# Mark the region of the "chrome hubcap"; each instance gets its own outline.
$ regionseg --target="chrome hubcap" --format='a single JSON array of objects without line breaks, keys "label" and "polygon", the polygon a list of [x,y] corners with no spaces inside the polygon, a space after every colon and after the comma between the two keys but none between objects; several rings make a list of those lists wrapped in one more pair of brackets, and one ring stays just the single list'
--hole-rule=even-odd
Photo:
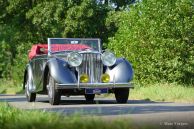
[{"label": "chrome hubcap", "polygon": [[27,92],[25,92],[28,97],[30,95],[29,88],[29,80],[27,80],[25,87],[26,91]]},{"label": "chrome hubcap", "polygon": [[49,84],[48,82],[47,89],[49,98],[52,98],[53,94],[53,92],[52,87],[53,89],[52,82],[52,78],[50,76],[49,80]]}]

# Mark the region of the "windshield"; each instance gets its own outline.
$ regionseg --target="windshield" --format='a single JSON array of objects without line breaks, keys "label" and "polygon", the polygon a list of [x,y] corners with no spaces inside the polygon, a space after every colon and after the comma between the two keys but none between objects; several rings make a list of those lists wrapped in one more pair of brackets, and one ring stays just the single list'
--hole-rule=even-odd
[{"label": "windshield", "polygon": [[88,50],[97,51],[101,51],[100,46],[100,39],[86,39],[70,38],[48,38],[48,46],[49,46],[48,48],[50,52],[54,52],[67,51],[77,51]]}]

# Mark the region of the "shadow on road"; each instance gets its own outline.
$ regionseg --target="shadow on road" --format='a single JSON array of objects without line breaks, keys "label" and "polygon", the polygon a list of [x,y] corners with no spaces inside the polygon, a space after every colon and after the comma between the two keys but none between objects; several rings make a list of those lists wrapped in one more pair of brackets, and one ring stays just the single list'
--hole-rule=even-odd
[{"label": "shadow on road", "polygon": [[[89,102],[91,103],[86,102],[84,98],[82,97],[62,97],[62,99],[60,103],[60,105],[71,105],[88,104],[117,104],[115,99],[111,98],[98,98],[94,100],[96,101],[92,102]],[[12,95],[0,94],[0,102],[25,102],[27,101],[25,96],[21,94],[19,95]],[[143,104],[158,103],[162,103],[160,102],[154,102],[156,101],[146,100],[128,100],[127,104]],[[49,103],[48,100],[47,96],[38,96],[36,100],[36,102]],[[162,102],[163,103],[170,103],[168,102]]]},{"label": "shadow on road", "polygon": [[77,107],[57,108],[58,107],[52,108],[44,108],[44,110],[52,111],[57,112],[65,113],[67,115],[78,114],[76,113],[83,115],[96,115],[100,116],[117,115],[121,115],[138,114],[144,114],[157,113],[174,112],[185,112],[194,111],[194,106],[153,106],[155,105],[147,106],[131,106],[129,107],[125,105],[126,106],[117,106],[115,105],[111,107],[110,106],[106,107],[102,106],[94,107]]},{"label": "shadow on road", "polygon": [[[94,104],[92,105],[99,104],[119,104],[115,101],[117,100],[109,99],[101,99],[103,100],[98,99],[92,102],[88,102],[83,99],[84,100],[78,100],[80,99],[74,100],[76,99],[72,100],[69,100],[65,99],[64,101],[64,99],[60,101],[60,105],[77,105],[84,104],[88,105],[87,104],[89,105]],[[129,104],[144,104],[159,103],[171,103],[169,102],[158,102],[147,100],[128,100],[128,102],[124,105]],[[43,100],[39,100],[36,102],[48,103],[50,102],[48,100],[42,101]],[[70,97],[69,99],[71,99]]]},{"label": "shadow on road", "polygon": [[[137,114],[147,114],[154,113],[173,112],[183,112],[194,111],[194,105],[188,105],[180,104],[178,105],[174,103],[168,102],[157,102],[146,100],[129,100],[127,104],[117,104],[115,100],[104,99],[102,100],[96,100],[92,103],[88,103],[84,100],[61,100],[61,102],[59,106],[54,106],[53,108],[49,108],[45,109],[44,107],[44,110],[47,110],[57,112],[62,112],[66,114],[67,115],[75,114],[76,113],[84,115],[96,115],[100,116],[109,115],[118,115]],[[44,103],[50,103],[47,101],[38,101]],[[67,106],[72,106],[70,107],[65,107]],[[80,105],[81,106],[76,106],[76,105]]]},{"label": "shadow on road", "polygon": [[100,115],[98,116],[105,115],[118,115],[139,114],[146,114],[155,113],[176,112],[185,112],[194,111],[194,104],[181,104],[166,102],[156,102],[148,100],[129,100],[127,104],[117,104],[115,100],[116,99],[96,98],[96,100],[92,103],[87,103],[83,97],[72,97],[68,98],[63,96],[60,105],[52,106],[49,104],[47,96],[38,97],[37,100],[34,105],[37,105],[34,107],[30,106],[32,105],[31,103],[27,103],[26,100],[25,96],[21,95],[11,96],[4,96],[0,95],[0,102],[9,102],[9,104],[14,105],[14,103],[16,107],[21,108],[20,106],[18,107],[17,105],[21,105],[26,106],[30,109],[35,109],[51,111],[56,112],[61,112],[68,115],[71,115],[76,113],[84,115]]}]

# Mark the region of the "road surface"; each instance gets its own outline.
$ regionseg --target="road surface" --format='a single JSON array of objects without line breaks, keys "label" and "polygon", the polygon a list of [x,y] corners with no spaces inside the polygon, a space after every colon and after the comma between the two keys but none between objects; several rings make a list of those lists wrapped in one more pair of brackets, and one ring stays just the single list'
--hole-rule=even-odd
[{"label": "road surface", "polygon": [[159,127],[167,129],[194,129],[194,104],[182,103],[163,102],[159,102],[140,100],[129,100],[127,104],[117,104],[114,98],[104,98],[96,97],[94,103],[86,103],[85,99],[81,96],[73,97],[62,97],[60,105],[52,106],[49,104],[47,96],[42,95],[37,97],[36,102],[28,103],[24,95],[0,95],[0,101],[5,103],[5,101],[9,103],[9,105],[20,109],[31,110],[41,110],[55,112],[66,115],[71,115],[77,113],[85,117],[90,116],[101,117],[106,120],[123,119],[127,121],[131,120],[130,121],[138,126],[147,125],[159,126]]}]

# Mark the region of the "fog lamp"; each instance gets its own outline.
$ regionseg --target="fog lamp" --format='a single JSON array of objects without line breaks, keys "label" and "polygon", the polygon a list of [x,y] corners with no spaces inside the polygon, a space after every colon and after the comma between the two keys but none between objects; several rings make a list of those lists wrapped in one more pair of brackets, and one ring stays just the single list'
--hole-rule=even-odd
[{"label": "fog lamp", "polygon": [[109,75],[105,73],[105,75],[104,73],[101,77],[101,81],[104,83],[108,83],[110,80],[110,76]]},{"label": "fog lamp", "polygon": [[89,80],[89,78],[87,74],[81,74],[80,77],[80,82],[85,83],[87,83]]}]

